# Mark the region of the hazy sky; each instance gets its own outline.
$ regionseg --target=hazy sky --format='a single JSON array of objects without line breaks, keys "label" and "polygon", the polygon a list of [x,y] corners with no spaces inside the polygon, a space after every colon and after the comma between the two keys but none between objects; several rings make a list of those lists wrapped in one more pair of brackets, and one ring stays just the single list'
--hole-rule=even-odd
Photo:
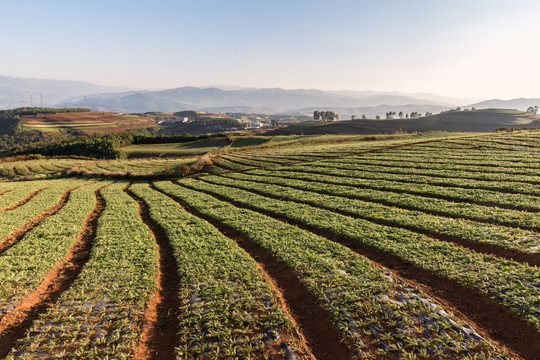
[{"label": "hazy sky", "polygon": [[430,92],[454,96],[486,98],[540,97],[540,1],[536,0],[282,0],[175,0],[63,0],[0,0],[0,50],[0,75],[89,81],[101,84],[146,88],[163,88],[217,84],[263,87],[371,90],[394,90],[410,92]]}]

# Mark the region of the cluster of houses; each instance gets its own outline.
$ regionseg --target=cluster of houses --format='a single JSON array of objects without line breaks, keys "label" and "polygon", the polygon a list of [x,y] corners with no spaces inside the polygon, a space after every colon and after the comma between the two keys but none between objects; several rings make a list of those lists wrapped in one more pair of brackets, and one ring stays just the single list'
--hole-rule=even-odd
[{"label": "cluster of houses", "polygon": [[173,118],[159,118],[155,119],[155,122],[158,124],[164,124],[183,123],[188,123],[194,120],[188,117],[175,117]]}]

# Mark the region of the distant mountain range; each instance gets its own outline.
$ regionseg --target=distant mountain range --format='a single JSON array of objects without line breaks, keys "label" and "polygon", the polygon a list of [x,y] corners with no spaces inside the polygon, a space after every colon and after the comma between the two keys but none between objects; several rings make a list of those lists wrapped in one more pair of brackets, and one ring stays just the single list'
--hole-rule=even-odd
[{"label": "distant mountain range", "polygon": [[66,99],[76,96],[83,96],[92,94],[118,92],[128,90],[128,88],[122,87],[112,87],[97,85],[92,83],[79,81],[49,80],[45,79],[23,78],[18,78],[0,75],[0,110],[25,106],[41,106],[41,98],[44,106],[49,107],[55,106],[60,107],[64,107],[64,103]]},{"label": "distant mountain range", "polygon": [[507,100],[493,99],[480,102],[467,106],[470,107],[475,107],[479,109],[493,108],[506,109],[510,109],[527,110],[527,108],[536,106],[540,106],[540,98],[517,98],[515,99]]},{"label": "distant mountain range", "polygon": [[[32,101],[34,106],[41,106],[41,93],[44,106],[61,107],[72,107],[87,106],[93,110],[112,111],[127,113],[157,111],[173,112],[185,110],[195,110],[219,113],[232,112],[275,114],[310,115],[315,109],[336,111],[344,120],[354,114],[358,118],[365,114],[369,119],[379,115],[383,117],[387,111],[404,112],[428,112],[436,113],[472,102],[471,99],[446,97],[435,94],[423,93],[408,94],[399,92],[361,91],[328,91],[299,89],[295,90],[287,90],[279,88],[245,88],[223,85],[218,85],[211,87],[182,87],[171,89],[151,91],[102,86],[86,82],[19,78],[0,76],[0,109],[30,106]],[[512,100],[489,100],[469,105],[466,107],[487,108],[512,108],[523,110],[530,106],[540,105],[540,99],[516,99]]]},{"label": "distant mountain range", "polygon": [[[367,116],[384,115],[385,112],[399,108],[403,111],[424,111],[438,112],[453,106],[432,101],[399,95],[383,95],[364,97],[364,98],[317,90],[286,90],[278,88],[268,89],[252,89],[226,90],[214,88],[182,87],[173,89],[157,91],[134,91],[111,94],[102,94],[87,96],[86,103],[89,107],[95,110],[108,110],[125,112],[170,111],[195,110],[219,113],[231,112],[310,115],[316,109],[335,111],[344,116],[349,116],[353,113],[360,117],[364,112]],[[83,106],[84,98],[77,97],[66,100],[75,106]]]}]

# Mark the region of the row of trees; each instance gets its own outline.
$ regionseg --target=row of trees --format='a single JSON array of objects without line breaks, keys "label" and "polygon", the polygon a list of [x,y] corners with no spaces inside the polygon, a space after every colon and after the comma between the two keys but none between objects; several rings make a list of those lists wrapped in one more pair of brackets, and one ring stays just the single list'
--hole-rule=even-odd
[{"label": "row of trees", "polygon": [[[414,118],[418,118],[424,116],[430,116],[433,114],[432,113],[428,111],[423,115],[419,112],[403,113],[405,112],[401,111],[397,114],[398,115],[400,119],[402,119],[407,118],[405,119]],[[390,112],[386,112],[385,117],[387,120],[395,118],[393,117],[397,115],[395,111],[388,111]],[[377,116],[376,119],[380,119],[380,116]]]},{"label": "row of trees", "polygon": [[313,116],[314,120],[330,121],[339,120],[339,115],[332,111],[323,111],[315,110]]}]

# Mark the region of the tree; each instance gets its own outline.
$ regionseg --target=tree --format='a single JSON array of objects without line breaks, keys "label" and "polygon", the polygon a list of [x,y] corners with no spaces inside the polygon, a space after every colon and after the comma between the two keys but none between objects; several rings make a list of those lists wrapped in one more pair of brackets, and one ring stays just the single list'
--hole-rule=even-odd
[{"label": "tree", "polygon": [[401,110],[398,115],[399,115],[400,119],[403,119],[404,115],[404,114]]},{"label": "tree", "polygon": [[376,120],[380,120],[380,116],[378,114],[375,118]]},{"label": "tree", "polygon": [[356,118],[354,114],[352,115],[351,116],[351,120],[355,120],[355,118]]},{"label": "tree", "polygon": [[362,117],[363,120],[366,120],[367,118],[365,114],[363,114]]},{"label": "tree", "polygon": [[530,106],[527,110],[527,112],[533,114],[537,114],[539,109],[539,106],[535,105],[537,106]]},{"label": "tree", "polygon": [[393,116],[397,114],[396,113],[392,111],[390,111],[386,113],[386,119],[393,119]]},{"label": "tree", "polygon": [[271,125],[275,127],[276,128],[280,127],[279,126],[279,121],[276,119],[272,119],[271,121]]},{"label": "tree", "polygon": [[314,118],[315,120],[330,121],[338,120],[339,119],[339,115],[331,111],[320,111],[316,110],[315,112],[314,110]]}]

